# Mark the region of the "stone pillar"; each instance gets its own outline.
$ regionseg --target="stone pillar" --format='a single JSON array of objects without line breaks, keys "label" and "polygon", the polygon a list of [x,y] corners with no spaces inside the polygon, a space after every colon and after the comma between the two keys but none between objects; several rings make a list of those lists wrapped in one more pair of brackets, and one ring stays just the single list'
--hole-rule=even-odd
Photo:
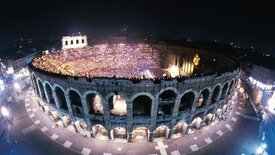
[{"label": "stone pillar", "polygon": [[187,126],[184,132],[184,135],[188,135],[190,127],[188,126]]},{"label": "stone pillar", "polygon": [[41,97],[42,99],[42,94],[40,86],[38,83],[38,80],[37,83],[36,82],[38,89],[40,99]]},{"label": "stone pillar", "polygon": [[43,90],[46,98],[47,103],[50,104],[51,104],[49,98],[48,94],[46,90],[46,88],[47,87],[43,86]]},{"label": "stone pillar", "polygon": [[175,120],[178,115],[179,109],[181,98],[178,96],[177,95],[174,107],[173,116],[173,121],[174,119],[175,117]]},{"label": "stone pillar", "polygon": [[52,90],[52,95],[55,102],[57,108],[60,109],[61,106],[59,102],[55,91]]},{"label": "stone pillar", "polygon": [[132,140],[132,132],[128,132],[128,140],[127,138],[128,142],[132,142],[133,138]]},{"label": "stone pillar", "polygon": [[196,110],[197,103],[199,99],[199,95],[197,94],[195,94],[193,104],[192,102],[191,113],[194,113]]},{"label": "stone pillar", "polygon": [[78,133],[78,129],[75,123],[75,119],[72,123],[76,133]]},{"label": "stone pillar", "polygon": [[65,94],[65,98],[68,109],[69,113],[72,114],[73,114],[73,112],[70,99],[69,97],[70,96]]},{"label": "stone pillar", "polygon": [[212,101],[212,95],[213,91],[212,90],[209,94],[206,104],[207,109],[208,108]]},{"label": "stone pillar", "polygon": [[127,128],[126,126],[127,131],[131,131],[132,126],[133,122],[133,101],[131,100],[126,100],[127,106]]},{"label": "stone pillar", "polygon": [[156,97],[152,102],[151,112],[151,116],[150,129],[154,129],[156,125],[157,117],[158,104],[158,100]]},{"label": "stone pillar", "polygon": [[171,139],[171,138],[173,134],[173,128],[170,128],[168,132],[168,135],[167,139]]},{"label": "stone pillar", "polygon": [[81,96],[81,100],[83,112],[85,117],[89,115],[88,105],[87,104],[87,100],[82,97],[84,96]]},{"label": "stone pillar", "polygon": [[154,134],[154,132],[150,132],[149,135],[149,139],[148,137],[149,141],[149,142],[153,142]]}]

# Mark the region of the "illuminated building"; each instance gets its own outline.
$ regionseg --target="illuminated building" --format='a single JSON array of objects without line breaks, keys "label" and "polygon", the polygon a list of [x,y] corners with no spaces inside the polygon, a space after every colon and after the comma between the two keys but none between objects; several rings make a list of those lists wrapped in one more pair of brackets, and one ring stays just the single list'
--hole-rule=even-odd
[{"label": "illuminated building", "polygon": [[[64,127],[72,129],[82,135],[106,140],[123,141],[129,142],[143,140],[154,141],[160,139],[167,139],[179,137],[185,134],[189,134],[193,130],[197,130],[213,121],[228,110],[228,102],[232,96],[238,81],[239,75],[239,70],[235,59],[216,54],[206,51],[199,51],[201,56],[209,57],[213,56],[222,58],[215,60],[229,66],[229,70],[221,69],[219,75],[214,71],[204,76],[197,77],[192,74],[194,67],[192,60],[193,52],[199,49],[187,48],[178,46],[139,44],[103,44],[99,45],[87,46],[82,48],[69,50],[65,49],[58,52],[36,57],[29,66],[30,73],[35,94],[38,96],[38,102],[44,112],[48,115],[55,121],[61,123]],[[185,74],[193,75],[193,77],[185,77],[177,76],[181,71]],[[172,76],[163,77],[163,75],[169,74],[169,63],[172,71]],[[186,57],[192,58],[184,64],[180,64]],[[175,65],[175,57],[179,63]],[[200,64],[204,63],[200,60]]]}]

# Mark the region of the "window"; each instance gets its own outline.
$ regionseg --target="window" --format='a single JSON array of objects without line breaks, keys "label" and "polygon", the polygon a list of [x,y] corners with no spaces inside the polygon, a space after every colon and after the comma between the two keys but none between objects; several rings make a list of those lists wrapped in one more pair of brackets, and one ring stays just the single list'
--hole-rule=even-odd
[{"label": "window", "polygon": [[71,40],[71,46],[73,44],[73,40]]}]

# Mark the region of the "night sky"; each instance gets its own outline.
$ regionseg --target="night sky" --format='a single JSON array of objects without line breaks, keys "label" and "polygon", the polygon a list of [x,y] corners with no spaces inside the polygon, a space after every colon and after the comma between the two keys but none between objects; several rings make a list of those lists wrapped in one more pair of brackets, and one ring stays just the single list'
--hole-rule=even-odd
[{"label": "night sky", "polygon": [[248,47],[253,46],[275,54],[275,5],[270,1],[253,1],[249,0],[208,2],[204,1],[186,1],[180,2],[169,0],[165,2],[157,0],[152,1],[142,0],[117,1],[113,0],[89,1],[77,1],[61,0],[57,2],[53,1],[39,1],[41,0],[20,2],[9,0],[7,4],[1,1],[0,8],[0,43],[2,46],[13,41],[14,39],[22,37],[27,38],[47,38],[59,35],[75,34],[80,31],[92,35],[107,35],[117,32],[125,26],[130,33],[139,34],[150,34],[162,36],[190,38],[206,40],[217,40],[225,42],[234,42],[243,47]]}]

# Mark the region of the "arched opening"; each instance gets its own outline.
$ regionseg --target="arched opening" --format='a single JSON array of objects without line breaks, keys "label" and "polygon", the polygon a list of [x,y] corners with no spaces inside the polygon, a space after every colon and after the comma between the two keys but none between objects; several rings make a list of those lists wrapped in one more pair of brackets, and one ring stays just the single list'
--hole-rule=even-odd
[{"label": "arched opening", "polygon": [[83,136],[87,136],[87,130],[88,132],[87,124],[85,122],[81,121],[76,121],[75,124],[77,128],[78,132],[79,133],[83,135]]},{"label": "arched opening", "polygon": [[115,95],[111,96],[108,100],[109,105],[110,113],[114,115],[125,116],[127,113],[127,106],[126,101],[124,97],[120,95]]},{"label": "arched opening", "polygon": [[55,105],[55,102],[53,97],[52,90],[49,84],[47,82],[45,85],[46,91],[49,101],[50,104]]},{"label": "arched opening", "polygon": [[208,125],[213,121],[214,117],[215,116],[211,113],[208,113],[205,117],[204,119],[206,124]]},{"label": "arched opening", "polygon": [[136,128],[134,131],[133,129],[132,136],[133,141],[137,142],[138,141],[142,141],[140,142],[145,141],[149,140],[148,139],[149,131],[146,127],[140,127]]},{"label": "arched opening", "polygon": [[71,46],[73,44],[73,40],[71,40]]},{"label": "arched opening", "polygon": [[180,137],[185,134],[186,130],[187,130],[187,126],[189,126],[184,122],[180,122],[176,124],[173,130],[173,133],[172,138],[176,138]]},{"label": "arched opening", "polygon": [[173,111],[175,103],[176,97],[176,93],[172,90],[168,90],[164,91],[164,92],[160,94],[159,98],[158,111],[158,115],[167,116],[169,116],[173,114]]},{"label": "arched opening", "polygon": [[111,136],[112,134],[111,138],[114,140],[120,141],[121,140],[127,140],[128,136],[127,138],[127,132],[125,128],[119,127],[115,127],[117,128],[113,128],[111,131]]},{"label": "arched opening", "polygon": [[58,102],[61,109],[68,110],[68,108],[66,102],[65,95],[62,89],[58,87],[56,87],[55,92],[56,92],[57,102]]},{"label": "arched opening", "polygon": [[60,119],[60,118],[57,111],[56,112],[55,110],[50,112],[51,114],[51,118],[54,122],[58,122]]},{"label": "arched opening", "polygon": [[62,119],[65,126],[65,127],[69,127],[67,126],[71,125],[72,121],[70,117],[68,116],[63,116]]},{"label": "arched opening", "polygon": [[155,129],[154,134],[154,138],[159,139],[164,139],[168,138],[169,128],[167,126],[163,125],[161,126],[159,126],[159,127]]},{"label": "arched opening", "polygon": [[41,93],[41,98],[44,100],[46,100],[46,98],[43,85],[41,81],[39,79],[38,81],[39,89]]},{"label": "arched opening", "polygon": [[191,112],[193,104],[195,97],[194,93],[193,92],[189,92],[187,93],[186,93],[182,96],[179,108],[179,113],[184,112]]},{"label": "arched opening", "polygon": [[85,43],[84,39],[81,40],[82,44],[84,44]]},{"label": "arched opening", "polygon": [[94,138],[104,140],[108,140],[108,133],[107,129],[103,126],[99,124],[95,125],[92,127],[92,129],[93,132]]},{"label": "arched opening", "polygon": [[227,96],[226,92],[228,88],[228,83],[226,83],[223,87],[222,91],[221,98],[222,99],[226,98],[226,94]]},{"label": "arched opening", "polygon": [[234,81],[233,79],[230,83],[229,88],[228,95],[232,93],[233,89]]},{"label": "arched opening", "polygon": [[220,86],[218,86],[220,85],[216,86],[212,94],[211,102],[212,104],[218,101],[218,97],[220,92]]},{"label": "arched opening", "polygon": [[136,97],[133,101],[133,115],[136,116],[138,115],[149,116],[151,115],[151,107],[152,101],[150,97],[149,99],[149,97],[145,95],[143,95]]},{"label": "arched opening", "polygon": [[39,95],[38,87],[36,82],[36,78],[33,74],[33,83],[34,89],[37,95]]},{"label": "arched opening", "polygon": [[71,102],[72,109],[75,114],[82,115],[83,113],[82,104],[80,96],[76,91],[72,90],[70,90],[69,93],[69,98]]},{"label": "arched opening", "polygon": [[68,41],[65,41],[65,45],[68,45]]},{"label": "arched opening", "polygon": [[76,43],[77,44],[79,44],[79,40],[77,38]]},{"label": "arched opening", "polygon": [[206,89],[202,91],[199,97],[197,104],[197,108],[200,108],[206,106],[208,99],[209,95],[209,91],[210,90]]},{"label": "arched opening", "polygon": [[215,114],[217,118],[221,118],[222,114],[222,109],[220,108],[218,108],[215,113]]},{"label": "arched opening", "polygon": [[89,112],[89,114],[94,114],[99,115],[104,114],[103,107],[103,105],[101,97],[99,95],[92,93],[90,94],[88,94],[86,98],[88,108]]},{"label": "arched opening", "polygon": [[[197,118],[193,119],[192,124],[191,122],[190,126],[197,129],[200,129],[200,127],[202,120],[200,117],[195,117]],[[191,132],[192,132],[192,131],[191,130]]]}]

